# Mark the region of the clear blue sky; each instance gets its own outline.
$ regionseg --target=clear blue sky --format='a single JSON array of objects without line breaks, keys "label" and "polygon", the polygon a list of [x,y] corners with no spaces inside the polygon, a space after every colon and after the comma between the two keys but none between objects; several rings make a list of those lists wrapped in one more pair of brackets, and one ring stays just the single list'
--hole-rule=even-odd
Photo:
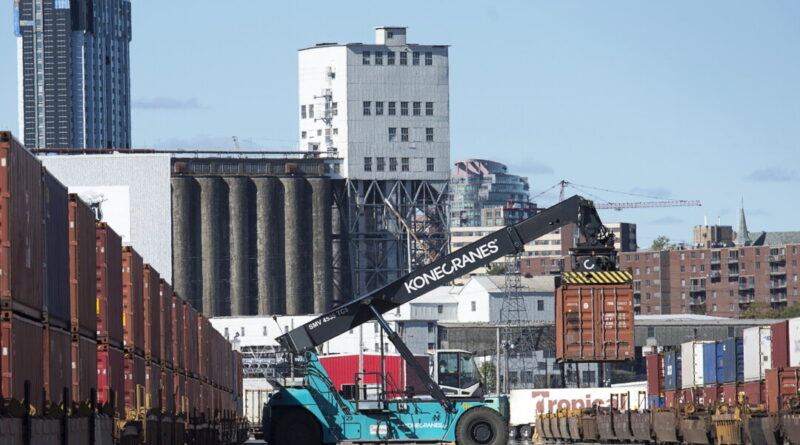
[{"label": "clear blue sky", "polygon": [[[295,2],[179,0],[134,0],[131,53],[134,145],[138,147],[229,147],[231,135],[238,135],[243,148],[293,149],[297,139],[297,49],[322,41],[372,42],[376,25],[409,26],[409,41],[450,45],[452,159],[478,156],[506,162],[512,172],[529,175],[532,193],[546,189],[563,178],[584,185],[676,199],[699,199],[704,207],[603,211],[604,220],[637,222],[640,246],[646,247],[661,233],[676,241],[691,241],[691,226],[720,217],[723,224],[736,224],[736,209],[743,198],[751,230],[800,230],[800,58],[800,1],[546,1],[482,2],[406,1],[401,4],[374,2]],[[15,48],[9,1],[0,10],[0,54],[5,63],[0,79],[0,127],[17,130]],[[635,197],[599,192],[595,196],[612,201],[639,200]],[[547,193],[538,200],[541,205],[551,205],[556,196]]]}]

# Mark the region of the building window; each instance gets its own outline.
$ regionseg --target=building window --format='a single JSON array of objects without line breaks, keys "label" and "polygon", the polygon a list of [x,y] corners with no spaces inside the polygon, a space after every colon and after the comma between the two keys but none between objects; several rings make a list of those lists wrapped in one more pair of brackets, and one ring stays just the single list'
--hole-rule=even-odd
[{"label": "building window", "polygon": [[338,135],[338,128],[333,128],[333,135]]},{"label": "building window", "polygon": [[391,141],[396,141],[396,137],[397,129],[394,127],[389,127],[388,130],[388,139],[391,143]]},{"label": "building window", "polygon": [[369,65],[370,63],[370,51],[363,51],[362,54],[362,64],[365,65]]},{"label": "building window", "polygon": [[267,336],[267,326],[263,326],[263,334],[261,335],[266,336]]},{"label": "building window", "polygon": [[434,333],[434,327],[435,327],[434,323],[430,322],[429,322],[427,326],[429,335]]},{"label": "building window", "polygon": [[407,53],[406,51],[402,51],[398,54],[400,54],[400,65],[407,65]]},{"label": "building window", "polygon": [[306,105],[301,105],[301,118],[304,119],[307,117]]},{"label": "building window", "polygon": [[314,106],[313,104],[308,106],[308,116],[309,118],[313,118],[314,116]]},{"label": "building window", "polygon": [[433,102],[426,102],[426,116],[433,116]]},{"label": "building window", "polygon": [[471,311],[474,312],[476,311],[476,303],[475,301],[471,301]]},{"label": "building window", "polygon": [[426,163],[427,167],[427,171],[431,172],[434,171],[434,158],[432,158],[428,157]]},{"label": "building window", "polygon": [[537,311],[544,311],[544,300],[537,300]]},{"label": "building window", "polygon": [[363,101],[363,114],[364,116],[368,116],[371,115],[371,102],[369,101]]},{"label": "building window", "polygon": [[390,157],[389,160],[389,171],[397,171],[397,158],[393,157]]},{"label": "building window", "polygon": [[241,336],[244,337],[245,335],[245,327],[242,327],[241,330]]},{"label": "building window", "polygon": [[394,65],[395,63],[395,52],[391,51],[388,51],[387,54],[387,65]]},{"label": "building window", "polygon": [[365,157],[364,160],[364,171],[372,171],[372,158],[370,157]]},{"label": "building window", "polygon": [[412,51],[412,64],[415,65],[419,65],[420,63],[420,54],[418,51],[414,51],[413,53]]},{"label": "building window", "polygon": [[391,101],[389,102],[388,103],[388,115],[392,116],[396,115],[396,102],[392,101]]},{"label": "building window", "polygon": [[409,129],[407,128],[401,128],[401,142],[408,142],[409,140]]},{"label": "building window", "polygon": [[403,116],[408,116],[408,102],[400,102],[401,113],[399,113]]},{"label": "building window", "polygon": [[332,102],[331,107],[331,115],[333,116],[337,116],[338,114],[338,103],[336,102]]},{"label": "building window", "polygon": [[301,139],[306,139],[307,135],[307,132],[306,131],[302,131],[301,134]]},{"label": "building window", "polygon": [[433,60],[432,53],[433,52],[426,52],[425,55],[425,65],[432,65]]},{"label": "building window", "polygon": [[431,350],[435,349],[435,343],[431,342],[429,342],[428,345],[428,349]]},{"label": "building window", "polygon": [[382,65],[383,59],[383,52],[381,51],[375,51],[375,65]]},{"label": "building window", "polygon": [[443,305],[437,305],[437,312],[438,314],[442,314],[443,312]]},{"label": "building window", "polygon": [[384,108],[383,110],[383,108],[384,102],[380,101],[376,102],[375,103],[375,115],[383,115]]},{"label": "building window", "polygon": [[413,115],[416,116],[420,116],[421,114],[421,102],[413,102]]},{"label": "building window", "polygon": [[402,158],[401,159],[401,170],[405,172],[409,171],[409,158],[405,157],[404,157]]},{"label": "building window", "polygon": [[647,328],[647,337],[650,338],[654,338],[655,336],[655,327],[650,326],[648,327]]},{"label": "building window", "polygon": [[226,327],[224,329],[224,336],[225,338],[229,338],[229,329],[230,328]]},{"label": "building window", "polygon": [[385,158],[383,157],[377,157],[376,160],[376,170],[379,171],[384,171],[385,167]]},{"label": "building window", "polygon": [[432,128],[426,128],[426,142],[433,142],[434,140],[434,132],[433,134],[434,129]]},{"label": "building window", "polygon": [[322,135],[322,131],[323,130],[319,129],[317,131],[317,136],[321,136]]}]

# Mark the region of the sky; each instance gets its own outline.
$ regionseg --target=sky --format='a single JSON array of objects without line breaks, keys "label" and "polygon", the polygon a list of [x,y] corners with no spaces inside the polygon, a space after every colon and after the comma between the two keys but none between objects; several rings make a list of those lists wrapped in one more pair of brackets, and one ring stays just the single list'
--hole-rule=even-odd
[{"label": "sky", "polygon": [[[707,222],[737,226],[737,211],[743,201],[750,231],[800,231],[800,206],[794,201],[800,186],[800,2],[792,0],[761,2],[731,0],[619,1],[428,1],[269,2],[261,0],[132,0],[131,74],[133,145],[139,148],[229,148],[234,134],[243,149],[296,149],[298,141],[297,49],[323,42],[373,42],[375,26],[408,26],[408,42],[450,45],[451,162],[463,158],[485,158],[507,163],[510,172],[527,176],[539,206],[555,204],[558,188],[550,188],[563,179],[584,187],[566,189],[598,201],[633,202],[650,200],[637,195],[702,201],[702,206],[600,211],[604,221],[636,222],[640,247],[647,247],[661,234],[676,242],[691,242],[691,227]],[[11,1],[0,9],[0,54],[6,64],[0,76],[0,128],[17,131],[16,44],[11,21]]]}]

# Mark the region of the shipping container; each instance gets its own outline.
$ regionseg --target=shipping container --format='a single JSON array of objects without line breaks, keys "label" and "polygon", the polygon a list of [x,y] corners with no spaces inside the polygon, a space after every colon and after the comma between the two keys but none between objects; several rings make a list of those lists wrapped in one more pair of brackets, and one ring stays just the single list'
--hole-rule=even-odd
[{"label": "shipping container", "polygon": [[771,325],[771,348],[772,368],[782,368],[789,367],[789,321],[788,320]]},{"label": "shipping container", "polygon": [[[341,391],[345,385],[356,385],[356,374],[362,369],[369,374],[361,376],[361,383],[368,385],[377,385],[381,383],[380,375],[381,369],[381,354],[363,354],[360,359],[358,354],[322,356],[319,359],[336,389]],[[399,398],[407,387],[413,387],[416,394],[424,393],[425,389],[412,369],[400,355],[385,354],[383,364],[386,377],[386,391]],[[429,360],[427,355],[415,357],[423,369],[429,369]],[[358,367],[361,360],[364,367]]]},{"label": "shipping container", "polygon": [[648,395],[647,405],[647,409],[654,410],[652,409],[660,408],[665,406],[665,401],[663,395]]},{"label": "shipping container", "polygon": [[646,362],[647,384],[648,394],[655,395],[663,394],[664,388],[664,358],[662,354],[653,354],[645,356]]},{"label": "shipping container", "polygon": [[184,338],[183,349],[185,357],[184,359],[186,366],[186,372],[189,377],[198,377],[199,362],[198,351],[198,312],[189,304],[184,301]]},{"label": "shipping container", "polygon": [[143,357],[134,354],[126,353],[124,360],[124,376],[125,380],[124,387],[125,413],[141,412],[145,407],[146,399],[146,378],[145,361]]},{"label": "shipping container", "polygon": [[91,339],[96,338],[97,330],[96,298],[96,254],[95,215],[91,208],[87,205],[75,194],[69,194],[69,287],[71,328],[72,332]]},{"label": "shipping container", "polygon": [[159,347],[161,353],[160,362],[169,368],[173,368],[173,341],[172,300],[173,294],[172,287],[162,278],[160,281],[160,314],[161,320],[160,324]]},{"label": "shipping container", "polygon": [[747,382],[740,386],[741,388],[740,392],[746,396],[747,400],[750,405],[765,404],[767,403],[767,392],[765,379],[762,381]]},{"label": "shipping container", "polygon": [[123,308],[122,285],[122,254],[121,237],[109,226],[105,223],[97,223],[95,232],[96,240],[96,307],[97,333],[98,343],[107,344],[119,348],[123,348]]},{"label": "shipping container", "polygon": [[0,166],[0,311],[11,311],[22,314],[34,320],[42,320],[44,274],[42,266],[44,249],[43,238],[42,212],[43,208],[41,176],[41,165],[37,158],[27,150],[8,131],[0,131],[0,159],[4,159]]},{"label": "shipping container", "polygon": [[145,405],[148,409],[153,408],[162,408],[160,407],[162,393],[161,388],[161,367],[157,364],[153,362],[146,362],[145,367],[145,395],[146,393]]},{"label": "shipping container", "polygon": [[161,358],[160,343],[160,327],[161,319],[160,314],[161,310],[160,281],[160,275],[157,270],[149,264],[144,264],[143,269],[143,302],[144,324],[144,355],[146,359],[159,363]]},{"label": "shipping container", "polygon": [[89,402],[91,399],[91,389],[98,389],[97,382],[97,342],[93,339],[80,336],[77,340],[73,339],[71,343],[71,356],[72,362],[71,366],[72,376],[72,398],[77,401],[82,402]]},{"label": "shipping container", "polygon": [[664,389],[673,391],[682,388],[682,370],[681,356],[680,352],[674,351],[669,351],[664,354]]},{"label": "shipping container", "polygon": [[743,338],[731,338],[716,343],[716,370],[717,376],[716,381],[719,383],[730,383],[743,381],[744,358],[743,343]]},{"label": "shipping container", "polygon": [[715,385],[718,383],[717,376],[717,342],[711,342],[702,345],[703,351],[703,378],[702,385]]},{"label": "shipping container", "polygon": [[183,301],[177,294],[173,294],[171,298],[172,314],[172,342],[171,344],[173,360],[173,367],[180,372],[185,372],[185,353],[184,330],[184,305]]},{"label": "shipping container", "polygon": [[629,283],[620,285],[583,286],[579,285],[562,285],[556,291],[556,356],[559,360],[569,362],[604,361],[616,361],[634,359],[634,316],[632,287]]},{"label": "shipping container", "polygon": [[708,341],[692,341],[681,344],[681,358],[682,388],[702,387],[704,380],[704,344],[713,343]]},{"label": "shipping container", "polygon": [[702,387],[703,395],[703,401],[706,406],[710,406],[713,402],[719,402],[722,398],[722,393],[723,389],[720,385],[713,384]]},{"label": "shipping container", "polygon": [[790,397],[797,398],[800,393],[800,367],[790,367],[786,368],[775,368],[767,370],[766,375],[766,393],[768,396],[766,402],[769,412],[775,413],[779,411]]},{"label": "shipping container", "polygon": [[161,405],[163,410],[169,412],[175,412],[174,382],[175,374],[173,370],[169,368],[163,367],[161,374]]},{"label": "shipping container", "polygon": [[99,403],[112,405],[115,410],[120,416],[124,418],[125,412],[125,363],[123,351],[118,348],[112,347],[107,344],[98,344],[96,356],[97,358],[97,386],[98,390],[97,394]]},{"label": "shipping container", "polygon": [[800,366],[800,318],[795,318],[788,320],[788,337],[789,359],[789,367],[796,367]]},{"label": "shipping container", "polygon": [[69,202],[67,188],[42,167],[41,174],[44,227],[43,276],[44,301],[42,310],[45,314],[45,322],[50,325],[69,330],[71,328],[70,321],[69,228]]},{"label": "shipping container", "polygon": [[735,406],[737,399],[739,393],[743,393],[744,389],[742,383],[728,383],[720,386],[720,390],[719,399],[721,402],[730,406]]},{"label": "shipping container", "polygon": [[176,406],[176,413],[189,413],[189,405],[187,395],[187,379],[185,374],[180,372],[176,372],[173,383],[174,383],[174,387],[173,391],[175,396]]},{"label": "shipping container", "polygon": [[744,353],[743,378],[745,382],[760,380],[764,379],[766,370],[772,368],[771,347],[772,329],[768,326],[760,326],[743,329],[743,349]]},{"label": "shipping container", "polygon": [[666,390],[664,394],[664,407],[671,408],[679,404],[679,396],[680,390]]},{"label": "shipping container", "polygon": [[[45,400],[60,404],[64,399],[64,390],[70,390],[72,385],[72,374],[71,370],[72,356],[72,334],[68,331],[57,326],[44,325],[42,347],[38,350],[42,351],[43,361],[43,387]],[[67,398],[72,399],[68,391]]]},{"label": "shipping container", "polygon": [[29,381],[31,386],[30,403],[40,413],[43,408],[44,367],[42,350],[43,346],[43,326],[40,322],[27,319],[20,314],[14,314],[5,311],[0,318],[0,367],[1,388],[3,397],[16,399],[21,402],[24,398],[25,381]]},{"label": "shipping container", "polygon": [[212,330],[213,330],[207,318],[202,314],[198,314],[197,334],[198,338],[198,377],[203,383],[208,383],[210,358],[211,356],[210,345]]},{"label": "shipping container", "polygon": [[696,405],[701,406],[705,405],[705,395],[703,387],[693,387],[691,388],[684,388],[681,392],[681,403],[685,404],[690,403]]},{"label": "shipping container", "polygon": [[124,246],[122,250],[122,270],[123,316],[123,343],[125,352],[133,352],[142,356],[144,352],[144,340],[145,336],[144,321],[143,271],[143,263],[142,258],[131,246]]}]

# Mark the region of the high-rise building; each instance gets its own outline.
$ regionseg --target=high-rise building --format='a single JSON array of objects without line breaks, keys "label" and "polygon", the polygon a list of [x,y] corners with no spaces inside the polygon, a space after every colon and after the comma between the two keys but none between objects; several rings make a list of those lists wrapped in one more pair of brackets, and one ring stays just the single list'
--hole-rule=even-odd
[{"label": "high-rise building", "polygon": [[14,0],[14,30],[17,37],[18,59],[18,99],[20,130],[26,146],[33,148],[129,148],[131,144],[130,120],[129,43],[131,39],[131,5],[129,0]]}]

